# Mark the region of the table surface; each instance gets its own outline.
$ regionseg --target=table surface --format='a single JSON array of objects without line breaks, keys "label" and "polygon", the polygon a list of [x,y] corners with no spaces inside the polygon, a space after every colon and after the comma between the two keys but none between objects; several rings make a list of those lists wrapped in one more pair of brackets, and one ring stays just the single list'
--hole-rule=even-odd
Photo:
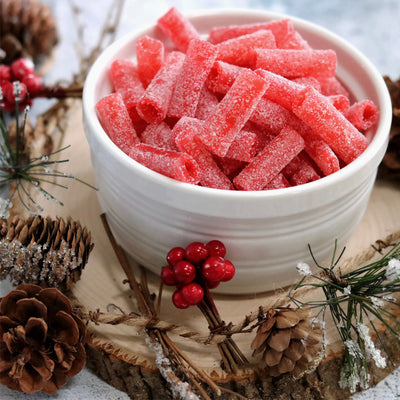
[{"label": "table surface", "polygon": [[[389,75],[393,80],[400,77],[400,2],[396,0],[332,0],[328,1],[300,0],[160,0],[143,1],[139,0],[126,0],[123,15],[117,36],[127,33],[141,25],[152,23],[173,5],[183,12],[198,9],[235,7],[268,10],[302,18],[321,25],[346,39],[367,56],[375,65],[382,75]],[[62,388],[55,394],[50,396],[39,393],[27,395],[12,391],[0,385],[0,400],[45,400],[49,399],[66,400],[91,399],[126,400],[128,396],[105,383],[85,368],[81,373],[71,379],[66,386]],[[69,79],[78,67],[74,45],[76,38],[71,12],[71,1],[49,1],[57,18],[60,37],[60,43],[55,54],[54,60],[46,76],[46,83],[61,79]],[[88,49],[92,48],[98,36],[98,31],[113,0],[95,0],[97,1],[75,2],[81,9],[80,17],[85,27],[85,43]],[[396,369],[391,375],[374,387],[362,393],[358,393],[353,396],[353,400],[365,400],[382,399],[389,400],[400,399],[400,369]],[[0,296],[5,295],[12,288],[7,281],[1,281],[0,286]]]}]

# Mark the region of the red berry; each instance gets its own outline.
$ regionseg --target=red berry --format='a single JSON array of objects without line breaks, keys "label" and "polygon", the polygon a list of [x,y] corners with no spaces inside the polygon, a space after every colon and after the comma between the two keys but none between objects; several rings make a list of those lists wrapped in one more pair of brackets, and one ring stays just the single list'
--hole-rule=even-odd
[{"label": "red berry", "polygon": [[208,248],[209,254],[210,256],[214,256],[225,257],[226,251],[225,245],[220,241],[218,240],[212,240],[206,244],[207,250]]},{"label": "red berry", "polygon": [[12,104],[15,104],[17,96],[18,96],[18,100],[20,103],[24,101],[27,96],[27,89],[26,87],[23,83],[19,82],[13,82],[15,83],[11,83],[7,84],[5,89],[3,93],[3,95],[6,100]]},{"label": "red berry", "polygon": [[217,280],[217,282],[221,281],[224,276],[225,272],[225,261],[222,257],[218,257],[212,256],[207,259],[204,263],[202,267],[203,276],[209,281],[216,282]]},{"label": "red berry", "polygon": [[199,242],[192,242],[186,247],[185,252],[185,259],[193,263],[199,263],[205,260],[208,256],[208,250],[206,246],[203,243]]},{"label": "red berry", "polygon": [[164,266],[161,271],[161,279],[163,283],[167,285],[172,286],[176,285],[177,282],[176,281],[174,273],[171,267],[169,266]]},{"label": "red berry", "polygon": [[190,305],[196,305],[201,302],[204,296],[204,291],[202,287],[198,284],[196,283],[190,283],[186,285],[184,285],[181,289],[181,293],[183,300],[189,304]]},{"label": "red berry", "polygon": [[224,282],[228,281],[232,279],[235,273],[235,268],[233,264],[229,260],[225,260],[225,272],[223,277],[221,280]]},{"label": "red berry", "polygon": [[196,270],[194,266],[194,265],[187,261],[183,260],[181,260],[174,265],[173,268],[174,275],[177,283],[182,284],[186,284],[192,282],[196,276]]},{"label": "red berry", "polygon": [[219,286],[220,282],[221,281],[206,281],[206,284],[209,289],[214,289]]},{"label": "red berry", "polygon": [[182,293],[180,289],[179,289],[175,291],[172,296],[172,301],[175,306],[180,309],[184,309],[188,308],[190,304],[185,301],[182,296]]},{"label": "red berry", "polygon": [[172,266],[176,264],[178,262],[184,259],[185,251],[182,247],[173,247],[168,253],[166,257],[166,259],[169,265]]},{"label": "red berry", "polygon": [[0,84],[1,84],[5,82],[10,82],[11,80],[11,70],[9,66],[2,64],[0,66]]},{"label": "red berry", "polygon": [[34,73],[34,66],[33,62],[29,59],[25,58],[20,58],[16,60],[11,64],[11,73],[13,77],[13,80],[21,80],[26,76]]},{"label": "red berry", "polygon": [[36,97],[41,94],[42,91],[44,87],[44,85],[41,77],[37,75],[31,74],[29,74],[22,79],[22,84],[23,82],[26,86],[29,93],[30,97]]}]

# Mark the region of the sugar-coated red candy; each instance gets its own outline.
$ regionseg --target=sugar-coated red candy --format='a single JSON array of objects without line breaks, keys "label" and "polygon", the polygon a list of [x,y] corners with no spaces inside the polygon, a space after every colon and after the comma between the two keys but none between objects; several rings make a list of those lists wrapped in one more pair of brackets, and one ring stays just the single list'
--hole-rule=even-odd
[{"label": "sugar-coated red candy", "polygon": [[287,127],[269,143],[265,147],[239,174],[234,180],[234,185],[240,190],[261,190],[298,154],[304,149],[304,140],[296,131]]},{"label": "sugar-coated red candy", "polygon": [[158,19],[157,24],[166,35],[170,38],[179,51],[186,52],[190,42],[194,39],[200,39],[200,36],[196,29],[190,21],[190,20],[183,15],[179,10],[172,6],[161,18]]},{"label": "sugar-coated red candy", "polygon": [[164,47],[163,43],[159,40],[146,35],[136,40],[136,48],[137,68],[139,76],[144,87],[146,88],[154,77],[158,71],[161,67],[164,61]]},{"label": "sugar-coated red candy", "polygon": [[259,23],[216,27],[211,29],[209,35],[209,41],[214,44],[223,42],[230,39],[262,30],[269,30],[273,33],[278,49],[287,39],[288,35],[291,35],[294,31],[294,29],[290,19],[280,19],[282,20],[277,20]]},{"label": "sugar-coated red candy", "polygon": [[267,83],[253,71],[247,69],[243,69],[229,90],[216,108],[215,112],[207,118],[197,136],[213,153],[219,156],[225,156],[230,146],[253,112],[264,93],[267,88]]},{"label": "sugar-coated red candy", "polygon": [[362,100],[351,105],[345,113],[345,117],[359,130],[366,130],[378,122],[379,118],[379,111],[376,105],[370,100]]},{"label": "sugar-coated red candy", "polygon": [[283,173],[278,173],[275,177],[270,180],[264,188],[264,190],[269,190],[285,188],[290,187],[291,185],[284,175]]},{"label": "sugar-coated red candy", "polygon": [[195,118],[202,120],[206,120],[211,113],[212,113],[219,102],[217,96],[208,89],[206,85],[203,85],[199,98],[196,109]]},{"label": "sugar-coated red candy", "polygon": [[131,119],[122,98],[121,94],[117,93],[113,93],[106,96],[99,100],[96,105],[96,113],[103,128],[113,142],[123,151],[128,154],[131,150],[132,146],[139,142],[138,138]]},{"label": "sugar-coated red candy", "polygon": [[259,31],[238,37],[225,41],[217,45],[218,51],[217,59],[228,63],[251,68],[255,63],[255,56],[254,49],[263,48],[272,49],[276,48],[275,38],[270,30],[259,30]]},{"label": "sugar-coated red candy", "polygon": [[282,49],[255,49],[256,58],[255,67],[264,69],[288,78],[293,78],[305,76],[318,76],[331,77],[335,75],[337,62],[336,53],[332,50],[304,50]]},{"label": "sugar-coated red candy", "polygon": [[198,142],[194,139],[197,133],[202,126],[203,121],[183,116],[173,128],[173,133],[176,143],[181,150],[191,155],[196,161],[199,167],[200,173],[199,179],[202,186],[219,189],[232,190],[233,186],[231,182],[224,174],[215,161],[211,153],[203,144]]},{"label": "sugar-coated red candy", "polygon": [[293,112],[308,125],[329,145],[339,158],[347,164],[351,162],[359,156],[366,148],[368,144],[366,137],[361,133],[347,120],[345,116],[336,109],[326,98],[311,87],[306,87],[299,94],[293,104]]},{"label": "sugar-coated red candy", "polygon": [[171,150],[178,151],[178,148],[173,138],[171,129],[166,122],[162,121],[161,123],[157,124],[151,124],[147,125],[143,132],[142,132],[140,136],[141,142],[152,146]]},{"label": "sugar-coated red candy", "polygon": [[164,63],[148,86],[137,104],[137,112],[147,123],[160,123],[166,117],[172,95],[178,76],[183,64],[185,57],[183,53],[174,51],[168,54]]},{"label": "sugar-coated red candy", "polygon": [[144,92],[144,88],[139,76],[136,65],[132,61],[124,59],[119,59],[114,61],[113,61],[110,67],[109,72],[110,79],[116,92],[120,93],[130,116],[133,121],[136,121],[140,119],[136,109],[137,104]]},{"label": "sugar-coated red candy", "polygon": [[198,183],[200,178],[200,169],[193,157],[186,153],[163,149],[141,143],[131,147],[128,154],[131,158],[152,170],[159,173],[182,182],[193,184]]},{"label": "sugar-coated red candy", "polygon": [[178,75],[169,106],[168,115],[179,118],[183,116],[194,117],[202,88],[209,72],[211,69],[217,56],[218,51],[216,47],[208,42],[201,40],[192,40],[187,49],[186,56],[181,69]]}]

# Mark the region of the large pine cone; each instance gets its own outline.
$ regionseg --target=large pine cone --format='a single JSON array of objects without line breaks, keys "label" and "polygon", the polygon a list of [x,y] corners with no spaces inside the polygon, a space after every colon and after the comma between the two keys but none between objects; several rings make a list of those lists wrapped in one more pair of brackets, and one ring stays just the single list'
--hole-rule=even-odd
[{"label": "large pine cone", "polygon": [[251,345],[254,357],[262,352],[262,358],[258,361],[258,366],[262,373],[274,377],[287,373],[291,373],[296,378],[315,367],[322,349],[322,334],[321,329],[311,323],[308,310],[284,308],[280,309],[270,309],[265,316],[257,331],[256,336]]},{"label": "large pine cone", "polygon": [[30,217],[26,219],[17,216],[12,219],[0,221],[0,279],[8,276],[14,284],[31,283],[51,287],[57,286],[62,291],[70,289],[73,283],[79,280],[93,246],[90,232],[78,222],[69,218],[65,221],[59,217],[53,219],[49,217],[45,218],[41,216]]},{"label": "large pine cone", "polygon": [[396,81],[392,81],[389,77],[385,76],[384,78],[390,94],[392,102],[393,116],[391,129],[388,147],[382,162],[379,167],[378,176],[382,178],[400,180],[400,78]]},{"label": "large pine cone", "polygon": [[41,391],[48,393],[54,393],[72,377],[82,370],[86,361],[86,355],[84,345],[86,330],[84,323],[73,312],[71,301],[57,289],[53,288],[42,289],[38,286],[29,284],[22,284],[1,299],[0,306],[0,383],[14,390],[30,393]]},{"label": "large pine cone", "polygon": [[1,47],[5,54],[5,59],[0,59],[1,63],[9,64],[14,60],[20,57],[29,56],[36,60],[42,56],[48,55],[58,41],[58,37],[56,28],[56,24],[49,5],[36,0],[1,0],[0,5],[0,25]]}]

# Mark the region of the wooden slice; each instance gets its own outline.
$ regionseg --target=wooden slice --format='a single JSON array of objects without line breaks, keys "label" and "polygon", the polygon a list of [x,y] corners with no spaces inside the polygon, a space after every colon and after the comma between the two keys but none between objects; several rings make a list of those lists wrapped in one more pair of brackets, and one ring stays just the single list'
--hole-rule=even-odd
[{"label": "wooden slice", "polygon": [[[64,207],[59,207],[50,202],[43,204],[50,215],[70,216],[88,227],[91,232],[95,246],[81,279],[72,290],[78,304],[86,310],[109,312],[121,315],[139,311],[132,292],[124,281],[126,277],[117,259],[100,219],[101,210],[96,197],[96,192],[78,182],[73,182],[67,192],[59,188],[50,188],[51,193],[64,202]],[[328,343],[327,356],[319,365],[316,371],[297,380],[287,376],[272,379],[256,376],[252,369],[241,370],[234,374],[228,374],[220,367],[220,356],[215,344],[198,343],[192,338],[184,338],[173,332],[169,333],[170,338],[196,365],[216,382],[250,399],[289,399],[296,398],[319,399],[335,399],[349,397],[349,392],[341,390],[338,385],[342,347],[332,323],[328,321],[327,334]],[[89,323],[90,339],[88,347],[88,366],[107,382],[137,399],[172,399],[172,394],[157,368],[154,350],[146,344],[143,326],[111,325]],[[364,218],[348,245],[344,258],[350,258],[365,253],[375,241],[400,230],[400,186],[384,182],[377,182]],[[286,287],[274,292],[242,296],[215,295],[214,300],[224,321],[239,324],[247,314],[256,315],[260,305],[265,307],[289,304]],[[91,168],[89,149],[84,136],[81,120],[81,110],[78,104],[69,123],[64,144],[72,146],[60,156],[70,159],[69,165],[63,166],[70,173],[89,183],[94,183]],[[171,288],[164,288],[159,316],[166,324],[177,324],[185,329],[207,337],[209,333],[206,320],[196,307],[178,311],[171,303]],[[389,374],[400,360],[400,343],[390,334],[383,332],[382,337],[395,364],[388,366],[385,370],[371,369],[373,385]],[[250,344],[254,337],[255,332],[235,335],[234,340],[245,355],[251,359]],[[151,291],[158,294],[159,278],[148,272],[148,284]],[[304,295],[314,299],[320,295],[316,292],[309,292]],[[235,396],[224,393],[220,398],[229,399]],[[346,268],[355,268],[354,262],[349,262]],[[214,392],[209,390],[210,398],[216,397]],[[133,268],[137,268],[134,261],[130,260]]]}]

